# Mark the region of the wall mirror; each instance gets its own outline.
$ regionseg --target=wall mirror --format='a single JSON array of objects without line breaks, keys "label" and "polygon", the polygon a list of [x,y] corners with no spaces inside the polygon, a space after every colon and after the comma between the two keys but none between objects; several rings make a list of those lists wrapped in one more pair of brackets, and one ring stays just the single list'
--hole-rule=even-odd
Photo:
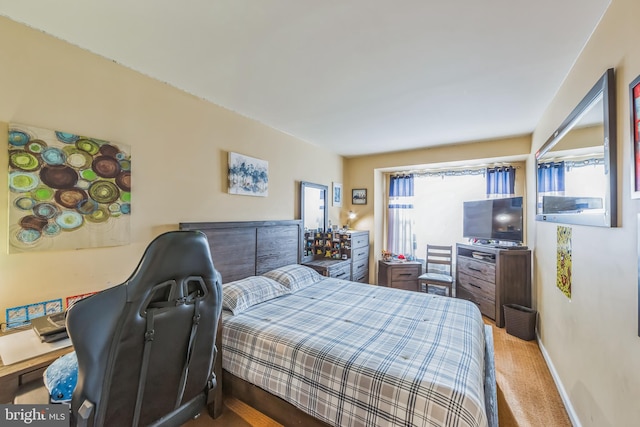
[{"label": "wall mirror", "polygon": [[608,227],[617,226],[616,126],[614,69],[609,69],[604,74],[536,154],[537,179],[536,184],[536,220],[561,223]]},{"label": "wall mirror", "polygon": [[300,210],[302,223],[305,230],[315,230],[320,229],[323,231],[327,228],[328,218],[328,186],[302,181],[300,188],[300,201],[301,205]]}]

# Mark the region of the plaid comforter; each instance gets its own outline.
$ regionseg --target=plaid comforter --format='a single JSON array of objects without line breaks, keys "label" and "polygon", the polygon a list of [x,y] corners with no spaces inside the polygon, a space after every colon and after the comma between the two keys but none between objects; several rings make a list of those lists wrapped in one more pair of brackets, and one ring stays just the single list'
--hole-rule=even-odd
[{"label": "plaid comforter", "polygon": [[223,369],[278,396],[318,419],[335,426],[487,426],[484,402],[484,335],[483,320],[476,306],[464,300],[374,286],[328,278],[294,293],[259,304],[236,316],[223,311]]}]

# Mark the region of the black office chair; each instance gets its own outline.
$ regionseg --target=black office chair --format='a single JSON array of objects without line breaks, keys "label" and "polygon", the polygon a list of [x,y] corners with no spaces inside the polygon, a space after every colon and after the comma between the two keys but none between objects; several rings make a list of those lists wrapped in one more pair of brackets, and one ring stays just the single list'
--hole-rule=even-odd
[{"label": "black office chair", "polygon": [[[213,372],[216,353],[215,341],[222,302],[221,279],[213,264],[206,236],[198,231],[176,231],[162,234],[150,243],[135,271],[127,281],[78,302],[68,310],[66,325],[78,359],[78,379],[71,403],[71,425],[104,426],[150,425],[179,426],[200,413],[211,400],[217,382]],[[25,403],[30,399],[19,391],[15,403]]]}]

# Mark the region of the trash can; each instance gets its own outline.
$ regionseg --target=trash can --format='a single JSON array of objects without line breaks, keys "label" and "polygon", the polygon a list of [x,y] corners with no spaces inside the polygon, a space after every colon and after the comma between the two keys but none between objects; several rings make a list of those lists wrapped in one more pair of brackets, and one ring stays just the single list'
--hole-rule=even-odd
[{"label": "trash can", "polygon": [[529,341],[535,339],[535,331],[537,310],[516,304],[504,304],[505,327],[508,334],[515,336],[521,339]]}]

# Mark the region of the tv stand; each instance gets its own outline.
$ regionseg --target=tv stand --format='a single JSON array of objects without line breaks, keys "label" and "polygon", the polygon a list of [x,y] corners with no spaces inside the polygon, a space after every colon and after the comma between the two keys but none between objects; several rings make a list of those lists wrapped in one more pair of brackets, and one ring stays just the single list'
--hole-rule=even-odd
[{"label": "tv stand", "polygon": [[505,250],[525,250],[529,249],[525,246],[515,245],[510,245],[490,244],[479,244],[477,245],[473,245],[475,246],[486,247]]},{"label": "tv stand", "polygon": [[490,245],[474,244],[456,244],[457,277],[456,282],[456,297],[474,302],[479,308],[482,314],[495,321],[497,327],[504,327],[504,304],[518,304],[531,308],[531,251],[525,246],[509,246],[505,248]]},{"label": "tv stand", "polygon": [[523,244],[515,242],[509,241],[491,240],[481,239],[471,239],[468,245],[484,247],[489,247],[501,249],[527,249],[527,247],[522,245]]}]

